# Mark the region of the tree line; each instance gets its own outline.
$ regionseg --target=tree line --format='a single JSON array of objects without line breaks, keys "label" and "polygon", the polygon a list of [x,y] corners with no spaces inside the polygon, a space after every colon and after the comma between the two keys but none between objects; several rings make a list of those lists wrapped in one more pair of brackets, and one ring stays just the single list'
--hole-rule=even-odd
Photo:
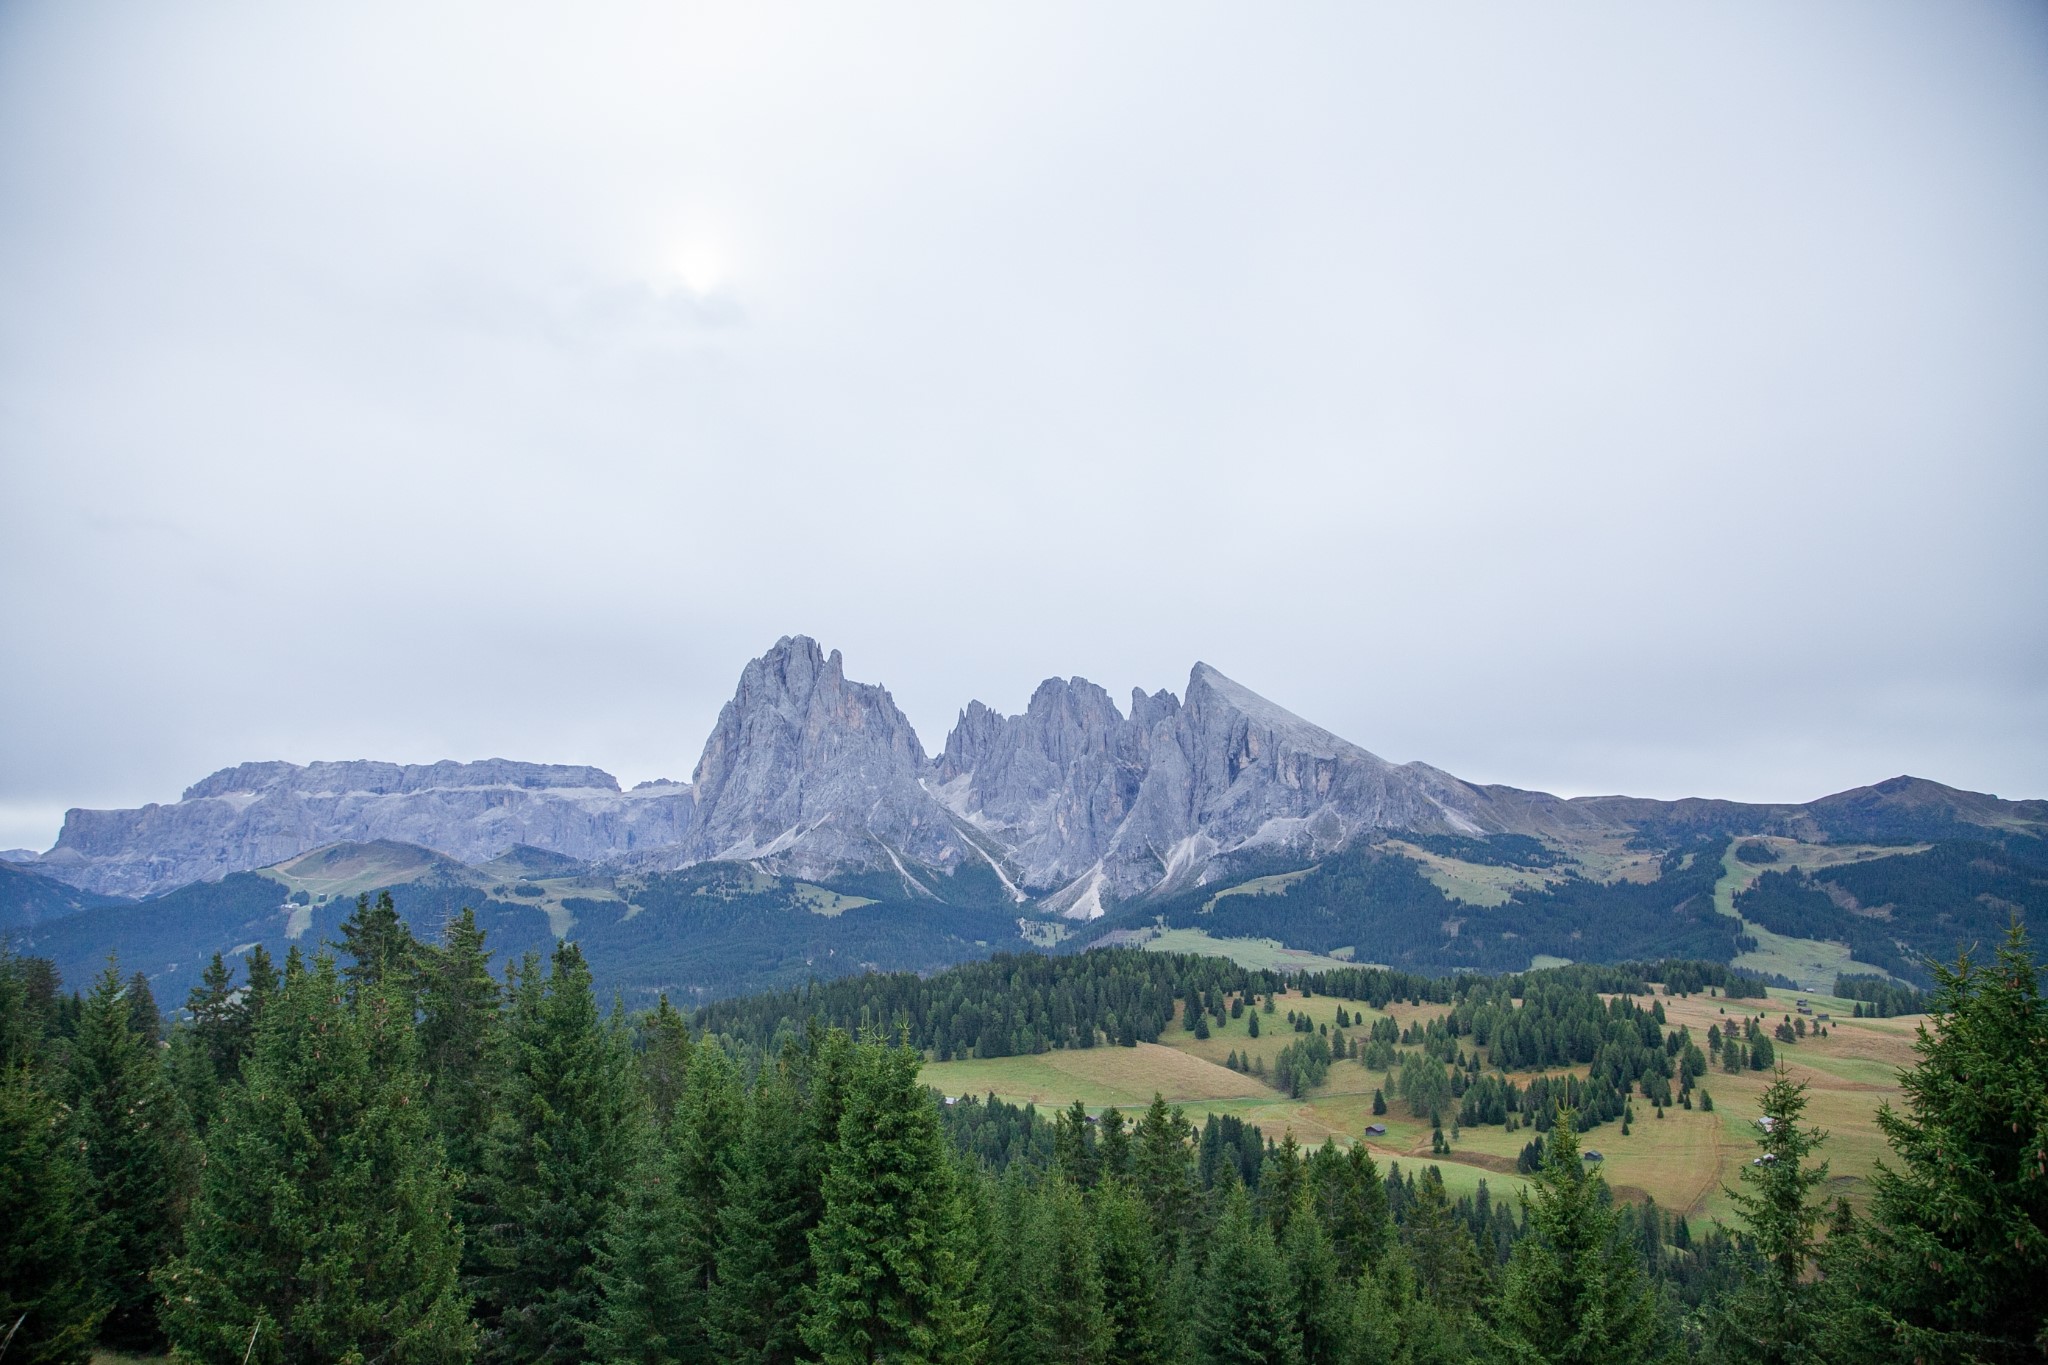
[{"label": "tree line", "polygon": [[[212,968],[167,1038],[157,1036],[154,1004],[112,964],[73,1006],[33,959],[0,958],[0,1315],[14,1329],[7,1360],[81,1362],[96,1343],[199,1362],[985,1362],[989,1365],[1516,1361],[2037,1359],[2048,1327],[2038,1287],[2048,1266],[2048,1009],[2019,930],[1991,963],[1939,974],[1935,1018],[1900,1109],[1881,1118],[1894,1152],[1863,1217],[1828,1202],[1800,1087],[1778,1075],[1733,1237],[1694,1233],[1685,1220],[1619,1204],[1579,1149],[1573,1109],[1552,1108],[1526,1202],[1451,1199],[1438,1170],[1382,1172],[1362,1145],[1304,1150],[1221,1116],[1199,1130],[1159,1099],[1135,1119],[1073,1107],[1050,1120],[994,1102],[945,1101],[919,1082],[922,1054],[876,1009],[863,1033],[801,1018],[757,1044],[663,1005],[636,1017],[601,1006],[573,941],[496,973],[473,917],[456,916],[437,945],[417,942],[388,903],[359,903],[336,952]],[[1640,1017],[1606,1021],[1651,1047]]]}]

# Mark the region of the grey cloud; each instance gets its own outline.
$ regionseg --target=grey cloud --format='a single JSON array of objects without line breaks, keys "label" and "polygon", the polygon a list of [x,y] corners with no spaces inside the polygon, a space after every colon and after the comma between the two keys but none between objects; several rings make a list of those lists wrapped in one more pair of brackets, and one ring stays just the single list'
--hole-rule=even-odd
[{"label": "grey cloud", "polygon": [[0,10],[0,554],[9,627],[0,693],[0,845],[47,844],[65,804],[135,805],[239,760],[513,758],[602,764],[628,781],[689,769],[742,663],[781,633],[809,632],[894,693],[930,747],[970,697],[1016,712],[1040,678],[1084,673],[1117,693],[1173,685],[1197,657],[1376,753],[1533,788],[1796,799],[1905,771],[2012,796],[2048,794],[2047,414],[2048,24],[2036,6],[1868,4],[1503,12],[1314,5],[1276,13],[1182,6],[962,11],[880,4],[798,15],[745,6],[620,6],[560,18],[474,6],[128,8],[89,3]]}]

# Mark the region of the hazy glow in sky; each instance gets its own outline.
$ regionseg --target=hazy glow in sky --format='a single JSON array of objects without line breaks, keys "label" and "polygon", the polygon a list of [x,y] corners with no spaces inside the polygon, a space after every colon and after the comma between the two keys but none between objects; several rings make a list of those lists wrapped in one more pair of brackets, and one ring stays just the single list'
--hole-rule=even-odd
[{"label": "hazy glow in sky", "polygon": [[2048,13],[2035,3],[1460,6],[111,5],[71,0],[0,7],[0,564],[7,617],[0,685],[0,846],[49,844],[65,807],[165,800],[211,769],[251,758],[529,758],[685,777],[745,658],[797,630],[844,650],[852,676],[888,683],[932,750],[970,696],[1015,711],[1048,673],[1179,690],[1196,657],[1384,756],[1547,790],[1802,799],[1906,771],[2009,796],[2048,796]]}]

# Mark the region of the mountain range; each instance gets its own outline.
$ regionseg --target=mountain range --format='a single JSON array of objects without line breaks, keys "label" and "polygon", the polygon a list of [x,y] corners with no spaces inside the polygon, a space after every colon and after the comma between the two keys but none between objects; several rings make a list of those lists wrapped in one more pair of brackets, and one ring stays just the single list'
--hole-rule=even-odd
[{"label": "mountain range", "polygon": [[377,762],[241,763],[191,785],[176,802],[125,810],[69,810],[56,845],[26,864],[42,875],[91,893],[137,898],[268,866],[336,842],[398,841],[479,865],[519,845],[631,871],[668,871],[708,862],[746,862],[775,874],[815,880],[876,871],[895,877],[906,895],[946,899],[945,884],[963,869],[987,868],[1013,901],[1085,921],[1119,902],[1203,886],[1250,856],[1314,859],[1386,830],[1481,838],[1522,834],[1567,851],[1721,830],[1805,839],[1915,837],[1962,825],[2033,834],[2048,829],[2048,801],[2007,801],[1906,777],[1796,805],[1574,797],[1469,783],[1423,763],[1394,764],[1280,707],[1202,662],[1193,667],[1184,693],[1133,691],[1127,710],[1083,677],[1046,679],[1017,716],[970,701],[934,758],[884,687],[847,679],[840,654],[793,635],[746,665],[688,783],[656,781],[627,790],[600,768],[505,761],[403,765]]},{"label": "mountain range", "polygon": [[513,762],[244,762],[192,784],[178,801],[125,810],[71,810],[51,850],[0,854],[0,933],[79,980],[113,951],[151,977],[188,976],[207,955],[330,940],[356,895],[389,889],[418,933],[431,938],[459,907],[474,907],[498,951],[516,955],[572,935],[607,985],[642,998],[663,990],[701,998],[870,968],[930,969],[1004,950],[1131,942],[1256,954],[1283,951],[1379,961],[1423,971],[1513,970],[1538,960],[1700,957],[1807,984],[1862,970],[1925,981],[1925,958],[1986,937],[2015,914],[2048,933],[2048,801],[2010,801],[1906,776],[1797,805],[1556,795],[1467,782],[1425,763],[1390,763],[1197,662],[1182,693],[1133,691],[1125,708],[1086,678],[1046,679],[1016,716],[970,701],[933,756],[883,686],[848,680],[840,654],[795,635],[746,664],[689,780],[622,785],[596,767]]}]

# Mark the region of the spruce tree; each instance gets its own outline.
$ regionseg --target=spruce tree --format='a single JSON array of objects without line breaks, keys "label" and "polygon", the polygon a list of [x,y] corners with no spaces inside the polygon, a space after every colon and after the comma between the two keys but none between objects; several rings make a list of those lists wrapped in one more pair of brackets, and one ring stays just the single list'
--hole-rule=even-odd
[{"label": "spruce tree", "polygon": [[[237,1057],[237,1064],[246,1053],[255,1027],[260,1022],[263,1010],[279,991],[282,983],[279,973],[266,948],[259,943],[251,947],[243,960],[245,985],[240,1002],[243,1016],[242,1052]],[[291,952],[296,957],[297,949],[295,945]]]},{"label": "spruce tree", "polygon": [[164,1019],[157,1005],[146,974],[138,970],[128,978],[122,994],[130,1009],[130,1027],[148,1045],[153,1047],[162,1042],[164,1037]]},{"label": "spruce tree", "polygon": [[1528,1232],[1513,1250],[1492,1333],[1501,1359],[1518,1362],[1569,1362],[1573,1365],[1627,1365],[1666,1358],[1669,1352],[1653,1292],[1643,1284],[1633,1247],[1617,1235],[1616,1220],[1600,1175],[1586,1171],[1579,1154],[1574,1113],[1561,1108],[1548,1138],[1543,1164],[1523,1197]]},{"label": "spruce tree", "polygon": [[1078,1099],[1055,1117],[1054,1134],[1055,1167],[1070,1181],[1082,1189],[1092,1188],[1098,1176],[1099,1159],[1092,1124],[1082,1101]]},{"label": "spruce tree", "polygon": [[1338,1365],[1343,1360],[1349,1336],[1350,1302],[1340,1288],[1339,1260],[1328,1232],[1312,1207],[1303,1206],[1288,1220],[1280,1245],[1289,1285],[1296,1335],[1300,1341],[1302,1365]]},{"label": "spruce tree", "polygon": [[786,1152],[788,1192],[794,1201],[787,1234],[801,1243],[796,1302],[788,1310],[797,1313],[799,1337],[816,1285],[816,1263],[811,1254],[811,1237],[824,1217],[826,1178],[837,1152],[839,1135],[858,1052],[847,1032],[815,1025],[806,1029],[800,1044],[793,1039],[785,1045],[781,1061],[796,1091],[799,1111],[796,1140]]},{"label": "spruce tree", "polygon": [[810,1266],[808,1236],[812,1192],[802,1186],[802,1165],[795,1157],[803,1141],[804,1119],[796,1078],[787,1059],[759,1080],[748,1102],[745,1121],[733,1159],[729,1199],[721,1210],[717,1274],[712,1296],[713,1342],[723,1360],[761,1365],[788,1365],[801,1357],[803,1292]]},{"label": "spruce tree", "polygon": [[1412,1268],[1405,1255],[1387,1254],[1360,1276],[1352,1297],[1345,1365],[1468,1365],[1473,1359],[1469,1339],[1470,1310],[1465,1305],[1438,1306],[1419,1293]]},{"label": "spruce tree", "polygon": [[1157,1246],[1168,1261],[1177,1256],[1183,1240],[1190,1231],[1197,1195],[1191,1142],[1192,1129],[1178,1107],[1170,1110],[1158,1093],[1137,1126],[1133,1146],[1134,1179],[1141,1200],[1146,1204]]},{"label": "spruce tree", "polygon": [[1133,1174],[1130,1130],[1127,1121],[1119,1108],[1111,1106],[1100,1116],[1098,1147],[1100,1176],[1105,1180],[1115,1179],[1128,1180]]},{"label": "spruce tree", "polygon": [[449,1165],[470,1186],[481,1172],[490,1127],[501,1044],[501,991],[490,971],[484,931],[477,927],[473,911],[465,907],[444,929],[442,945],[419,951],[419,1036],[428,1108],[444,1141]]},{"label": "spruce tree", "polygon": [[188,1022],[172,1036],[178,1088],[195,1129],[202,1133],[218,1109],[220,1088],[238,1075],[248,1039],[246,1016],[234,990],[233,971],[217,951],[202,972],[200,984],[189,993],[186,1004]]},{"label": "spruce tree", "polygon": [[1299,1365],[1301,1346],[1285,1271],[1266,1220],[1255,1217],[1243,1187],[1233,1182],[1211,1241],[1211,1248],[1204,1272],[1197,1335],[1199,1358],[1203,1365]]},{"label": "spruce tree", "polygon": [[1044,1360],[1050,1365],[1095,1365],[1104,1360],[1112,1344],[1105,1315],[1104,1288],[1092,1222],[1080,1190],[1064,1177],[1051,1182],[1040,1199],[1034,1225],[1033,1252],[1041,1267],[1027,1280],[1041,1293],[1036,1309],[1043,1328]]},{"label": "spruce tree", "polygon": [[2048,1337],[2048,1159],[2048,1014],[2024,930],[2016,922],[1991,964],[1980,968],[1964,955],[1954,970],[1934,963],[1933,1027],[1920,1026],[1915,1046],[1921,1061],[1902,1077],[1903,1111],[1884,1105],[1877,1118],[1899,1164],[1881,1163],[1872,1178],[1869,1217],[1856,1223],[1856,1235],[1832,1240],[1824,1263],[1843,1302],[1836,1349],[1840,1355],[1936,1362],[2038,1360]]},{"label": "spruce tree", "polygon": [[13,953],[5,936],[0,936],[0,1069],[20,1065],[39,1066],[43,1063],[46,1040],[54,1023],[56,981],[53,966],[47,959],[25,958]]},{"label": "spruce tree", "polygon": [[1807,1272],[1816,1252],[1816,1232],[1826,1207],[1814,1194],[1827,1180],[1828,1162],[1810,1168],[1805,1160],[1825,1139],[1825,1133],[1802,1126],[1806,1103],[1806,1083],[1792,1081],[1781,1063],[1762,1097],[1761,1108],[1771,1122],[1757,1137],[1760,1155],[1740,1170],[1741,1190],[1729,1190],[1763,1265],[1760,1271],[1731,1295],[1709,1317],[1708,1354],[1712,1359],[1758,1365],[1791,1365],[1812,1359],[1817,1324]]},{"label": "spruce tree", "polygon": [[[4,1359],[30,1365],[82,1365],[88,1358],[103,1313],[87,1271],[84,1179],[62,1106],[31,1069],[22,1038],[11,1044],[17,1055],[0,1063],[0,1338],[15,1332]],[[7,961],[0,959],[0,993],[8,990]],[[0,997],[0,1005],[20,1007],[20,997],[11,1002]]]},{"label": "spruce tree", "polygon": [[658,1128],[666,1131],[683,1091],[693,1047],[687,1023],[663,993],[659,998],[657,1009],[640,1020],[638,1026],[638,1063],[642,1085]]},{"label": "spruce tree", "polygon": [[[82,1160],[84,1200],[90,1222],[87,1263],[98,1298],[107,1311],[101,1334],[108,1344],[127,1350],[153,1349],[162,1341],[150,1276],[176,1250],[183,1202],[180,1184],[186,1165],[184,1122],[157,1049],[138,1029],[132,982],[124,984],[111,958],[84,1002],[77,1035],[70,1052],[67,1083],[73,1134]],[[154,1023],[153,1003],[146,1015]]]},{"label": "spruce tree", "polygon": [[1027,1176],[1024,1162],[1013,1162],[1005,1170],[990,1203],[981,1251],[978,1293],[985,1310],[989,1365],[1041,1365],[1044,1349],[1037,1310],[1042,1291],[1032,1278],[1042,1267],[1042,1261],[1034,1257],[1032,1244],[1037,1220],[1037,1196]]},{"label": "spruce tree", "polygon": [[664,1145],[654,1145],[630,1206],[612,1231],[602,1275],[604,1302],[600,1326],[593,1334],[593,1353],[608,1361],[668,1365],[699,1365],[722,1358],[713,1341],[713,1295],[722,1230],[721,1213],[728,1196],[734,1152],[742,1120],[742,1095],[736,1069],[721,1047],[711,1044],[698,1048]]},{"label": "spruce tree", "polygon": [[1375,1162],[1363,1143],[1354,1143],[1348,1150],[1325,1157],[1320,1151],[1312,1173],[1315,1203],[1329,1227],[1338,1258],[1340,1275],[1346,1283],[1352,1282],[1366,1265],[1378,1260],[1391,1234],[1386,1192]]},{"label": "spruce tree", "polygon": [[1146,1211],[1125,1182],[1109,1180],[1094,1193],[1095,1236],[1103,1288],[1103,1316],[1118,1365],[1168,1365],[1175,1357],[1175,1335],[1167,1319],[1166,1286],[1162,1283]]},{"label": "spruce tree", "polygon": [[342,937],[341,948],[350,960],[342,972],[353,993],[367,986],[392,986],[410,993],[421,956],[421,946],[397,914],[390,890],[384,890],[373,904],[366,893],[359,895],[354,913],[339,926]]},{"label": "spruce tree", "polygon": [[824,1212],[811,1240],[816,1279],[808,1301],[803,1333],[808,1348],[826,1365],[885,1360],[907,1364],[953,1360],[955,1343],[974,1334],[965,1285],[971,1270],[961,1244],[962,1220],[946,1143],[931,1096],[917,1081],[919,1057],[910,1051],[862,1043],[848,1081],[836,1147],[824,1181]]},{"label": "spruce tree", "polygon": [[1474,1301],[1485,1282],[1485,1273],[1469,1228],[1452,1207],[1439,1167],[1431,1165],[1414,1181],[1413,1192],[1402,1212],[1401,1241],[1413,1266],[1418,1292],[1437,1308],[1451,1312]]},{"label": "spruce tree", "polygon": [[1288,1223],[1306,1194],[1308,1176],[1297,1140],[1290,1128],[1279,1144],[1271,1149],[1259,1177],[1258,1201],[1262,1212],[1274,1229],[1276,1238],[1283,1236]]},{"label": "spruce tree", "polygon": [[234,1087],[208,1137],[200,1192],[189,1220],[185,1252],[158,1274],[166,1328],[180,1360],[225,1365],[243,1360],[296,1365],[384,1360],[429,1365],[468,1360],[475,1340],[457,1286],[461,1234],[452,1217],[452,1183],[424,1105],[409,1009],[380,990],[365,990],[349,1005],[332,957],[322,953],[309,968],[295,962],[282,992],[266,1009],[240,1086]]},{"label": "spruce tree", "polygon": [[581,1361],[601,1306],[597,1257],[624,1202],[639,1149],[644,1111],[633,1080],[622,1024],[600,1020],[585,960],[573,942],[564,940],[556,947],[546,979],[530,954],[516,975],[497,1105],[479,1186],[480,1225],[472,1229],[471,1280],[483,1337],[482,1360],[515,1365]]}]

